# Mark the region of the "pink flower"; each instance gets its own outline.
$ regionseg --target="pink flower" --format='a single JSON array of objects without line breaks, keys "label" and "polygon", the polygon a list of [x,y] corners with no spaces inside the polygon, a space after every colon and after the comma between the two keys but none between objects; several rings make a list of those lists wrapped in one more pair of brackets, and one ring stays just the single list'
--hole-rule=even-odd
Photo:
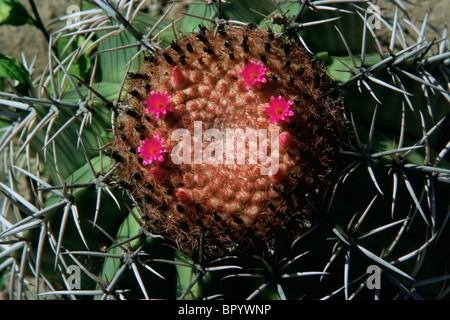
[{"label": "pink flower", "polygon": [[143,102],[149,107],[143,112],[147,113],[154,112],[154,120],[156,120],[160,117],[164,120],[167,112],[168,111],[173,111],[174,109],[170,100],[171,96],[167,94],[167,90],[163,93],[156,92],[152,90],[148,99]]},{"label": "pink flower", "polygon": [[261,86],[260,83],[265,83],[267,80],[264,76],[267,71],[268,73],[269,69],[268,68],[264,68],[264,63],[262,62],[257,63],[251,60],[249,60],[249,61],[244,67],[244,68],[239,71],[240,76],[244,78],[244,81],[246,84],[245,88],[248,90],[254,83],[259,90]]},{"label": "pink flower", "polygon": [[158,134],[154,134],[152,140],[145,138],[142,142],[142,146],[137,148],[137,151],[141,157],[143,157],[142,165],[146,166],[154,161],[157,162],[162,162],[165,160],[161,154],[169,151],[169,149],[161,146],[165,138],[158,139]]},{"label": "pink flower", "polygon": [[270,117],[268,121],[269,123],[271,122],[275,125],[277,125],[280,119],[287,122],[291,122],[288,116],[291,116],[295,113],[291,110],[288,110],[293,103],[292,99],[287,101],[282,97],[280,95],[277,99],[272,95],[270,99],[269,107],[265,107],[263,110],[267,112]]}]

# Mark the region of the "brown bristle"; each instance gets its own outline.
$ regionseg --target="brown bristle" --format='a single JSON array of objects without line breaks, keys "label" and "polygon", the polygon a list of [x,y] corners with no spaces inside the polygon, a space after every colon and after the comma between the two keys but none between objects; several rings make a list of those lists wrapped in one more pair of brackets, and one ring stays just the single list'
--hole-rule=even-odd
[{"label": "brown bristle", "polygon": [[[203,253],[213,256],[238,251],[250,252],[271,249],[299,236],[310,226],[314,212],[312,208],[327,189],[339,163],[339,153],[346,124],[339,92],[318,63],[312,61],[302,48],[274,34],[271,29],[264,30],[253,26],[239,27],[229,24],[220,24],[216,29],[199,26],[199,32],[172,42],[168,48],[145,58],[139,71],[130,75],[127,104],[131,107],[119,115],[111,157],[121,165],[117,169],[119,184],[135,199],[141,199],[145,232],[160,234],[174,241],[183,251],[191,253],[199,249],[200,239],[203,239]],[[272,166],[267,174],[261,174],[262,163],[250,163],[250,151],[245,155],[243,163],[175,163],[171,153],[179,143],[173,134],[181,130],[194,138],[196,131],[195,123],[201,122],[202,134],[211,128],[225,133],[226,129],[278,130],[283,135],[277,166]],[[267,109],[273,98],[291,102],[289,120],[269,124]],[[241,71],[251,63],[262,64],[267,70],[261,83],[247,86]],[[166,148],[161,159],[148,163],[141,149],[155,136],[162,139],[160,148]],[[157,118],[149,98],[153,95],[169,101],[170,108]],[[203,154],[212,144],[204,138],[201,146]],[[240,151],[232,150],[236,162]],[[194,154],[192,150],[188,157],[193,160]]]}]

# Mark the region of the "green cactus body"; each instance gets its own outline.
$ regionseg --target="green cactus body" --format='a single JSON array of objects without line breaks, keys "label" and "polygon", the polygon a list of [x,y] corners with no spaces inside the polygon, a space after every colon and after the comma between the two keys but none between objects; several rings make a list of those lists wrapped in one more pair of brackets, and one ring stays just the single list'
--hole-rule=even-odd
[{"label": "green cactus body", "polygon": [[[49,66],[42,75],[33,75],[31,66],[0,53],[0,82],[2,179],[0,189],[4,196],[0,224],[0,283],[9,282],[9,299],[342,299],[448,299],[449,199],[449,44],[446,27],[433,43],[425,38],[426,20],[421,28],[401,22],[399,6],[392,18],[380,14],[373,2],[329,2],[223,1],[191,4],[182,19],[167,18],[176,5],[170,5],[162,17],[150,16],[132,1],[91,1],[83,4],[78,29],[63,27],[49,36]],[[271,162],[265,175],[260,173],[264,164],[250,162],[251,151],[242,164],[218,164],[217,149],[209,153],[215,161],[196,163],[195,147],[183,154],[194,163],[177,163],[173,156],[181,137],[195,139],[197,131],[219,130],[200,145],[202,156],[227,128],[265,130],[276,129],[279,157],[275,167]],[[13,16],[24,8],[9,0],[5,13],[0,13],[0,24],[33,24],[46,33],[40,20]],[[368,281],[373,266],[381,271],[382,288],[372,288]],[[377,27],[390,30],[390,39],[379,39]],[[80,272],[79,282],[74,282],[74,268]],[[262,150],[252,149],[256,158]],[[231,153],[239,157],[239,148]]]}]

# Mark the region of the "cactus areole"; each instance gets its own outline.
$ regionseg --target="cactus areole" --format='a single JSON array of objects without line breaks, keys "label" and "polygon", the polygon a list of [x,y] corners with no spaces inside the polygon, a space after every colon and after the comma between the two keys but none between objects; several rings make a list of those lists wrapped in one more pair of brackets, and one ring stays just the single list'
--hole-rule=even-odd
[{"label": "cactus areole", "polygon": [[196,252],[201,244],[203,253],[214,256],[237,252],[257,252],[274,250],[279,246],[298,237],[314,224],[315,212],[312,208],[320,202],[333,179],[333,174],[339,165],[339,153],[345,131],[345,119],[339,91],[320,64],[309,56],[299,45],[287,38],[279,37],[268,29],[245,27],[225,24],[215,28],[201,27],[199,32],[175,41],[166,49],[148,55],[144,58],[139,71],[131,75],[126,103],[116,122],[113,155],[118,164],[117,170],[118,182],[134,200],[141,211],[146,233],[162,235],[172,240],[183,250],[189,253]]}]

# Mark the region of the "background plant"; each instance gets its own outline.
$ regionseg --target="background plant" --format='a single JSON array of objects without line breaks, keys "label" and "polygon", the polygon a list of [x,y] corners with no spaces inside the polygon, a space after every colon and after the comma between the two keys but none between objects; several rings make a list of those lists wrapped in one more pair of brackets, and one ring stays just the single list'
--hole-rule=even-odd
[{"label": "background plant", "polygon": [[[59,298],[223,298],[326,299],[333,298],[448,299],[449,231],[446,225],[449,215],[449,72],[450,55],[446,25],[429,40],[425,35],[428,26],[426,13],[422,25],[416,26],[402,16],[403,4],[398,0],[392,18],[378,15],[370,1],[297,1],[280,3],[273,1],[212,1],[192,4],[183,19],[172,21],[165,19],[172,6],[159,18],[140,12],[143,2],[94,0],[80,2],[80,20],[48,35],[48,65],[42,74],[32,75],[33,64],[0,54],[0,81],[2,181],[0,187],[3,194],[0,239],[0,268],[10,299],[34,299],[49,296]],[[344,152],[348,160],[337,182],[317,210],[322,217],[309,233],[272,255],[258,257],[236,256],[205,260],[201,251],[195,256],[187,256],[159,237],[145,237],[141,229],[140,213],[115,181],[115,164],[107,150],[113,138],[111,127],[126,97],[127,73],[135,71],[144,53],[166,47],[183,32],[197,31],[199,24],[216,25],[223,21],[269,25],[275,32],[292,37],[327,67],[327,72],[340,86],[353,133]],[[0,1],[0,24],[33,23],[37,32],[47,33],[35,9],[29,14],[16,0]],[[366,289],[367,267],[373,264],[382,267],[382,290]],[[66,269],[75,264],[82,270],[81,290],[72,289]],[[384,43],[369,23],[373,14],[390,36]],[[60,18],[64,22],[78,16],[73,14]]]}]

